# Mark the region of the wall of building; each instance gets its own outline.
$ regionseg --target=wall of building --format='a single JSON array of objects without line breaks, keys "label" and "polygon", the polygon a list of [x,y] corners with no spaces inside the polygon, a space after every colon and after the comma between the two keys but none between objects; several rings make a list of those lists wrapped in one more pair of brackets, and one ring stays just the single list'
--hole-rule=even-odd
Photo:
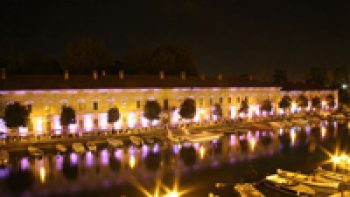
[{"label": "wall of building", "polygon": [[269,99],[273,102],[274,112],[278,112],[278,103],[283,95],[289,95],[295,100],[300,95],[304,95],[310,98],[318,95],[323,101],[329,94],[333,94],[336,99],[338,98],[337,91],[281,91],[279,87],[233,88],[179,88],[157,89],[153,88],[137,89],[103,89],[61,90],[1,91],[0,98],[0,115],[3,116],[5,107],[8,103],[16,101],[31,107],[30,122],[27,132],[34,134],[41,134],[54,132],[58,134],[61,132],[60,119],[60,114],[62,105],[67,105],[73,107],[76,112],[77,118],[77,124],[70,127],[71,132],[101,130],[109,129],[112,127],[107,122],[107,113],[108,109],[114,106],[119,108],[121,115],[120,121],[112,126],[118,128],[132,128],[145,126],[149,126],[148,121],[142,116],[144,105],[147,100],[157,100],[164,109],[164,101],[168,100],[168,108],[177,110],[169,112],[171,124],[176,124],[179,118],[178,109],[184,99],[189,97],[195,99],[196,103],[197,111],[194,121],[212,120],[216,118],[212,115],[213,106],[217,103],[221,104],[223,112],[223,118],[228,119],[232,119],[238,116],[237,110],[239,109],[241,101],[245,98],[248,98],[250,109],[249,111],[250,115],[260,115],[260,105],[264,100]]}]

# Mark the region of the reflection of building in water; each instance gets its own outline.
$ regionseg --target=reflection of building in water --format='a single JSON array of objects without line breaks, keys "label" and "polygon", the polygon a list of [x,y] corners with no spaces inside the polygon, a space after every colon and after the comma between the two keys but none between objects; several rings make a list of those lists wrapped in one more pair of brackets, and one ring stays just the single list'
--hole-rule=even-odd
[{"label": "reflection of building in water", "polygon": [[[146,76],[108,75],[95,78],[88,76],[71,76],[67,73],[65,77],[61,76],[8,76],[0,81],[1,90],[0,95],[0,116],[2,115],[7,104],[17,101],[24,105],[31,111],[29,128],[21,128],[22,134],[26,136],[28,132],[37,135],[49,133],[61,134],[60,115],[61,107],[65,105],[73,108],[76,112],[76,124],[69,126],[70,132],[91,132],[95,130],[102,130],[111,129],[107,121],[107,110],[114,106],[118,107],[121,114],[121,119],[113,124],[115,128],[132,128],[150,126],[143,116],[143,107],[147,100],[157,100],[167,113],[165,117],[169,117],[171,124],[176,124],[179,120],[179,107],[185,98],[193,98],[196,103],[197,113],[193,121],[198,122],[217,119],[213,112],[215,104],[221,105],[223,119],[235,119],[239,115],[238,110],[245,99],[248,103],[248,113],[241,115],[247,117],[266,115],[266,113],[262,113],[260,108],[263,101],[271,100],[274,114],[279,111],[278,106],[282,96],[287,95],[292,97],[292,108],[288,111],[295,112],[300,110],[296,104],[297,97],[304,94],[309,100],[317,96],[321,98],[324,109],[328,109],[324,99],[329,95],[333,95],[337,104],[337,90],[310,89],[303,87],[294,88],[290,87],[275,87],[270,84],[249,80],[209,77],[205,78],[193,77],[166,76],[162,78],[155,76]],[[6,130],[3,123],[0,119],[0,130]],[[154,124],[160,123],[154,120]]]}]

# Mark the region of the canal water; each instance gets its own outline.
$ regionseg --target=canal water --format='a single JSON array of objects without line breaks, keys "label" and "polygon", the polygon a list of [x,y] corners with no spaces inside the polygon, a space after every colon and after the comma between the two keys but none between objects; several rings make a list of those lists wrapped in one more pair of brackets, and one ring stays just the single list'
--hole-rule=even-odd
[{"label": "canal water", "polygon": [[275,172],[277,168],[308,173],[320,165],[325,163],[329,158],[326,152],[335,152],[335,146],[347,152],[350,138],[347,123],[327,122],[322,122],[316,124],[276,131],[251,131],[247,133],[227,134],[218,141],[190,144],[171,144],[162,142],[152,145],[144,145],[140,147],[126,147],[122,149],[111,149],[107,147],[99,147],[99,151],[95,153],[88,152],[81,155],[72,152],[62,155],[55,153],[47,153],[41,158],[34,158],[22,153],[18,153],[10,155],[10,166],[0,169],[0,196],[136,196],[151,196],[157,193],[163,193],[175,190],[179,191],[184,196],[207,196],[210,192],[224,196],[233,196],[232,186],[219,189],[214,187],[217,182],[233,183],[242,182],[257,182],[267,175]]}]

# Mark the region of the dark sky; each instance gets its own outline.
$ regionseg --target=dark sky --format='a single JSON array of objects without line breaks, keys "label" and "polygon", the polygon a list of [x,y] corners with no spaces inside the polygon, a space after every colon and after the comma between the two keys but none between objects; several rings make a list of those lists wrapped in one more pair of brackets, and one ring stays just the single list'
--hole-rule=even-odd
[{"label": "dark sky", "polygon": [[56,57],[61,57],[63,48],[66,43],[80,37],[91,36],[105,41],[115,58],[119,59],[128,48],[137,47],[154,47],[166,44],[174,45],[186,48],[192,51],[197,62],[199,69],[204,72],[222,72],[226,74],[235,74],[250,72],[266,77],[275,68],[286,68],[294,75],[306,73],[307,67],[314,66],[326,66],[349,65],[350,61],[350,1],[330,0],[326,1],[318,0],[156,0],[126,0],[122,1],[80,0],[0,0],[0,44],[2,53],[10,47],[14,47],[18,50],[36,52]]}]

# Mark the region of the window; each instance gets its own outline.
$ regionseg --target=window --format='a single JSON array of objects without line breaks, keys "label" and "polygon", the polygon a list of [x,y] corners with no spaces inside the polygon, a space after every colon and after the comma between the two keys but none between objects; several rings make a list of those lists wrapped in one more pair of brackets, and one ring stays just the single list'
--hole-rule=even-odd
[{"label": "window", "polygon": [[99,102],[95,101],[93,103],[93,110],[96,110],[94,111],[98,110],[98,103]]},{"label": "window", "polygon": [[223,102],[223,98],[221,97],[219,97],[219,103],[222,104]]},{"label": "window", "polygon": [[203,105],[203,97],[201,97],[199,101],[199,104],[201,108]]},{"label": "window", "polygon": [[164,99],[163,102],[163,108],[164,110],[168,110],[169,108],[169,104],[168,99]]},{"label": "window", "polygon": [[84,103],[80,102],[79,104],[78,102],[78,110],[80,111],[84,110],[85,106],[84,107]]},{"label": "window", "polygon": [[141,108],[141,102],[142,101],[138,100],[136,102],[136,108],[139,109]]},{"label": "window", "polygon": [[98,128],[98,119],[94,119],[94,127],[97,128]]},{"label": "window", "polygon": [[209,103],[211,106],[213,103],[213,98],[210,98]]},{"label": "window", "polygon": [[228,97],[227,101],[229,105],[230,103],[231,105],[231,97]]},{"label": "window", "polygon": [[240,103],[240,97],[237,97],[236,100],[237,103]]},{"label": "window", "polygon": [[83,128],[83,120],[81,120],[83,119],[79,120],[79,125],[78,126],[79,128]]}]

